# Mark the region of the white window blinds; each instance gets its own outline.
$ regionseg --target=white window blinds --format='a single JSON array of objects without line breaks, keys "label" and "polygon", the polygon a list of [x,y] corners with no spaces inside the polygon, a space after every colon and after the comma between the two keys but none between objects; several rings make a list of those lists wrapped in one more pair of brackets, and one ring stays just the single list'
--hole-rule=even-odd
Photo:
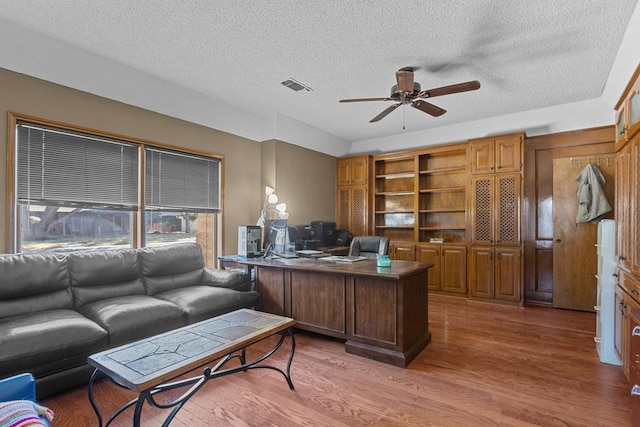
[{"label": "white window blinds", "polygon": [[145,204],[147,210],[161,210],[199,212],[220,212],[220,160],[215,158],[179,153],[168,150],[147,147],[145,163]]},{"label": "white window blinds", "polygon": [[138,209],[138,148],[134,145],[81,133],[62,130],[20,121],[17,127],[17,194],[19,203],[29,203],[45,205],[105,209],[134,210]]}]

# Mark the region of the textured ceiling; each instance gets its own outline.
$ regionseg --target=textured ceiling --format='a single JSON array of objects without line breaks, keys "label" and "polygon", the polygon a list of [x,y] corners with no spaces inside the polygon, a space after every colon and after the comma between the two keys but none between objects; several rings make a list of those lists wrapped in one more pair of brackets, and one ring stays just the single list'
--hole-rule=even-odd
[{"label": "textured ceiling", "polygon": [[[348,0],[336,1],[296,0],[287,1],[127,0],[96,1],[76,0],[0,0],[0,18],[45,36],[260,115],[282,114],[352,142],[402,133],[404,127],[409,130],[421,130],[600,97],[637,0],[609,0],[455,1]],[[436,119],[411,107],[399,108],[377,124],[367,122],[390,104],[385,102],[338,104],[342,98],[387,96],[395,80],[395,71],[404,66],[416,66],[415,80],[425,89],[477,79],[483,86],[477,91],[432,98],[431,102],[449,111]],[[280,84],[291,77],[313,89],[296,93]]]}]

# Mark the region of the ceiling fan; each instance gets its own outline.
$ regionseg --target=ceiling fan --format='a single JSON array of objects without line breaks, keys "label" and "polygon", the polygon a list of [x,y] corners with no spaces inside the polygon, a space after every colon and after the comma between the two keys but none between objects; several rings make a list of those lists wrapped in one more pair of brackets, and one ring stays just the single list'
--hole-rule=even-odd
[{"label": "ceiling fan", "polygon": [[392,86],[390,97],[342,99],[339,102],[343,103],[352,102],[379,101],[396,101],[396,103],[390,106],[369,121],[372,122],[377,122],[402,105],[409,105],[435,117],[443,115],[447,111],[424,100],[428,98],[480,89],[480,82],[476,80],[442,87],[426,90],[421,90],[420,84],[414,81],[414,67],[403,67],[396,72],[396,76],[397,84]]}]

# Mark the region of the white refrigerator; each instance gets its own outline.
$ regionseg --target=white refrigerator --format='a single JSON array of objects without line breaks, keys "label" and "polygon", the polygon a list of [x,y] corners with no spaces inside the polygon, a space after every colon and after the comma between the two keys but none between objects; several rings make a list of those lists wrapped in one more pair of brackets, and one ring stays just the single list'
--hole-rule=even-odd
[{"label": "white refrigerator", "polygon": [[597,304],[594,308],[596,312],[596,334],[594,338],[598,354],[601,362],[616,365],[622,365],[615,352],[614,345],[615,288],[616,284],[614,276],[616,266],[615,255],[615,224],[613,220],[604,219],[598,223],[597,252],[598,263],[596,276],[597,284]]}]

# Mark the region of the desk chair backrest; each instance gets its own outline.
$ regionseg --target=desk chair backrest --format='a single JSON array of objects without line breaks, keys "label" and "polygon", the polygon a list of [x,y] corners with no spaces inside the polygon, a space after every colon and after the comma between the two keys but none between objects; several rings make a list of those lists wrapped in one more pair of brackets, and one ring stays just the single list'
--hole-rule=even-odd
[{"label": "desk chair backrest", "polygon": [[371,236],[355,236],[351,243],[348,255],[351,256],[363,256],[369,258],[377,258],[378,255],[388,255],[389,237]]}]

